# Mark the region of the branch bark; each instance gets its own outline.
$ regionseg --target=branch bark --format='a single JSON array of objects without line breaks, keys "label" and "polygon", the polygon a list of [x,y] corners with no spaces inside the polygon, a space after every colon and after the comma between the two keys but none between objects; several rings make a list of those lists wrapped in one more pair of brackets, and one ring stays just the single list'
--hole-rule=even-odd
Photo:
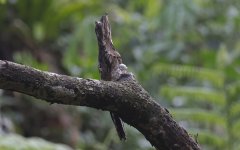
[{"label": "branch bark", "polygon": [[[111,75],[111,79],[115,73],[113,81],[107,81],[88,79],[77,78],[48,72],[44,72],[30,67],[6,61],[0,61],[0,88],[3,89],[15,91],[27,94],[51,103],[57,103],[70,105],[85,106],[112,112],[120,117],[123,121],[139,130],[154,147],[159,150],[199,150],[200,148],[198,144],[189,136],[187,132],[174,121],[168,111],[153,100],[153,98],[138,84],[132,75],[122,68],[116,67]],[[100,46],[102,41],[98,41]],[[108,16],[102,16],[106,18]],[[97,26],[100,23],[96,23]]]}]

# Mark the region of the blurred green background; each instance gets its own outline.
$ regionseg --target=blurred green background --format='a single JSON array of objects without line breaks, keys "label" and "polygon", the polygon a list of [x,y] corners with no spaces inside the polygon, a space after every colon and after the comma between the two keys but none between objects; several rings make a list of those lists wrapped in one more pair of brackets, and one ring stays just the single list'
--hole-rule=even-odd
[{"label": "blurred green background", "polygon": [[[144,88],[162,105],[168,108],[180,125],[187,129],[190,134],[198,141],[203,149],[210,150],[240,150],[240,144],[240,4],[239,0],[101,0],[0,0],[0,59],[13,61],[43,70],[74,76],[99,79],[97,64],[98,47],[94,29],[95,22],[103,15],[108,12],[112,28],[113,41],[115,46],[121,54],[124,62],[135,75]],[[98,150],[152,150],[152,147],[139,132],[132,127],[125,125],[128,138],[126,142],[120,142],[115,131],[108,112],[83,107],[65,106],[55,104],[51,105],[45,102],[28,96],[13,92],[0,90],[0,149],[12,150],[17,149],[67,149]]]}]

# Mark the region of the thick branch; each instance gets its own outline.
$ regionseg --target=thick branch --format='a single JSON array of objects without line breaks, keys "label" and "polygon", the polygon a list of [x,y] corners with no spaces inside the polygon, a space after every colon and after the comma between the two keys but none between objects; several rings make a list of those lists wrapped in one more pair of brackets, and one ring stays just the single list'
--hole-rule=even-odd
[{"label": "thick branch", "polygon": [[86,106],[109,111],[113,112],[119,115],[125,122],[134,127],[144,134],[144,135],[151,143],[155,147],[160,150],[173,149],[183,150],[192,149],[200,149],[194,141],[187,133],[184,129],[177,125],[169,113],[152,99],[147,92],[134,82],[128,82],[124,81],[116,83],[109,81],[102,81],[72,77],[42,71],[29,67],[6,61],[0,61],[0,88],[3,89],[16,91],[30,95],[40,99],[43,99],[51,103],[56,103],[82,106]]},{"label": "thick branch", "polygon": [[114,109],[115,102],[112,99],[112,97],[118,96],[114,94],[121,94],[123,97],[125,94],[118,90],[124,90],[125,87],[123,85],[112,82],[108,82],[90,79],[85,79],[56,74],[55,73],[45,72],[26,66],[7,61],[0,61],[0,89],[10,90],[19,92],[36,97],[37,98],[46,100],[47,102],[64,104],[73,105],[87,106],[105,110],[109,110]]}]

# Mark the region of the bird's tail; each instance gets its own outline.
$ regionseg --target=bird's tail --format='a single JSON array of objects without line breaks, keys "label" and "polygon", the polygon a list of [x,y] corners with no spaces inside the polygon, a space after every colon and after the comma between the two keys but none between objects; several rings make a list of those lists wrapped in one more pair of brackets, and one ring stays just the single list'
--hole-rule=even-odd
[{"label": "bird's tail", "polygon": [[123,127],[123,124],[119,116],[111,112],[110,113],[111,117],[115,126],[116,130],[121,141],[127,140],[126,139],[126,135]]}]

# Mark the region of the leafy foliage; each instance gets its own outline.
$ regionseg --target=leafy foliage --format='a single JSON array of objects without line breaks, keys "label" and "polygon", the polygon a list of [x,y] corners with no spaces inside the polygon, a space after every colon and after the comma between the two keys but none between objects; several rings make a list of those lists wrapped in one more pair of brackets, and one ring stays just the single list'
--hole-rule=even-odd
[{"label": "leafy foliage", "polygon": [[[201,87],[197,87],[196,88],[197,84],[181,86],[172,85],[167,87],[166,85],[161,87],[161,94],[168,98],[173,106],[173,109],[170,111],[176,119],[182,120],[189,121],[188,125],[190,129],[193,128],[193,134],[199,134],[199,142],[215,149],[223,148],[226,149],[237,149],[236,144],[240,142],[239,140],[240,138],[238,132],[240,129],[239,122],[239,117],[235,117],[240,115],[239,106],[239,84],[240,78],[236,78],[232,79],[231,74],[230,77],[226,68],[230,67],[233,69],[238,67],[238,65],[235,66],[235,61],[237,59],[231,59],[231,64],[229,61],[225,61],[226,66],[218,67],[217,71],[211,70],[207,72],[212,72],[212,78],[206,77],[205,68],[198,69],[194,66],[186,68],[186,66],[180,65],[177,66],[168,64],[171,67],[165,67],[163,64],[164,69],[163,73],[173,76],[173,74],[182,77],[186,76],[192,78],[196,80],[203,79],[209,83],[205,85],[200,85]],[[217,54],[216,52],[217,57],[225,58],[231,55],[231,53],[226,51],[224,53],[221,47]],[[224,85],[218,86],[214,86],[216,79],[222,79],[221,80]],[[204,130],[208,130],[209,135],[201,135],[204,134]],[[198,72],[196,76],[196,71],[189,71],[192,70],[197,70]],[[217,137],[228,137],[223,139]],[[222,64],[222,61],[215,61]],[[223,75],[219,78],[219,73]],[[176,68],[174,72],[172,68]],[[195,101],[193,102],[187,102],[189,101]],[[159,72],[161,75],[161,70]],[[219,64],[215,65],[219,66]],[[233,81],[229,83],[229,81]],[[197,128],[197,132],[195,131]],[[211,144],[209,140],[212,142]]]}]

